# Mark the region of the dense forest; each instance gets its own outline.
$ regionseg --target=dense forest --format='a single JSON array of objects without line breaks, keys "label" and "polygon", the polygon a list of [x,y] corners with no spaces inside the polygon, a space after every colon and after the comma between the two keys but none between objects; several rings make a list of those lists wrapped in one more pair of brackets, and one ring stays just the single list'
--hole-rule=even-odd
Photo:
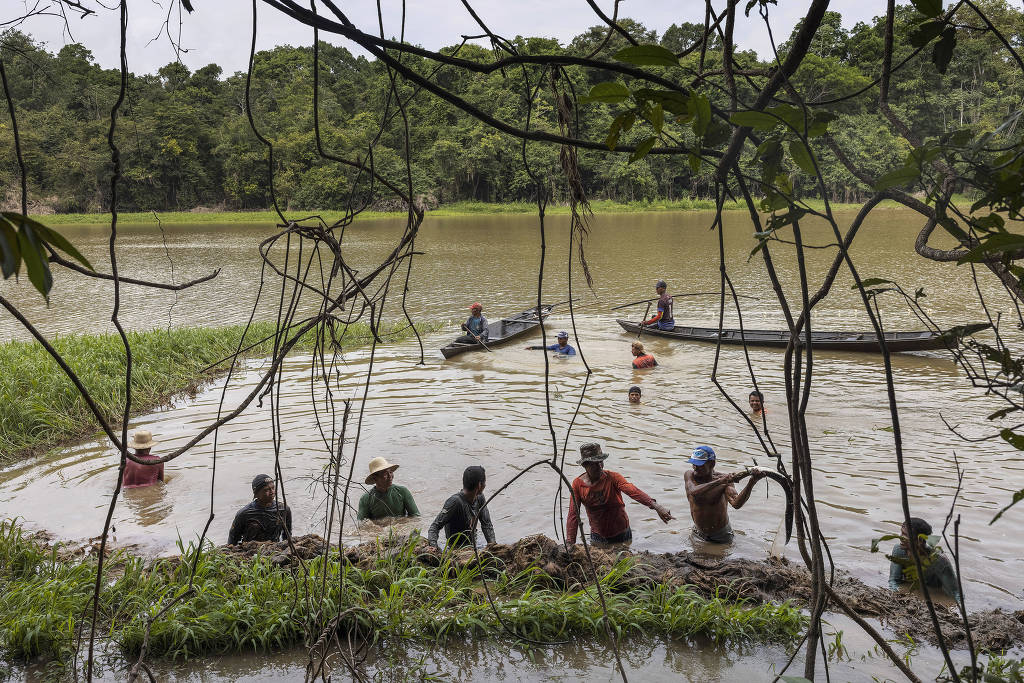
[{"label": "dense forest", "polygon": [[[188,210],[196,207],[265,208],[270,205],[265,149],[247,122],[245,73],[225,76],[215,63],[194,71],[173,62],[152,75],[131,76],[119,136],[124,155],[122,210]],[[119,86],[119,71],[98,67],[88,49],[72,43],[53,54],[22,33],[11,30],[0,37],[21,128],[33,211],[82,212],[108,209],[109,152],[106,145],[109,112]],[[531,200],[531,184],[522,162],[522,144],[428,94],[403,85],[405,115],[416,122],[410,150],[414,192],[429,206],[464,200],[501,202]],[[282,209],[326,209],[345,205],[352,193],[376,193],[376,188],[354,184],[353,170],[324,160],[315,149],[311,108],[313,84],[312,47],[283,46],[256,54],[249,100],[256,125],[274,144],[275,190]],[[844,98],[831,109],[839,117],[828,128],[843,149],[856,150],[856,165],[875,176],[901,163],[911,146],[895,134],[879,113],[872,83],[881,69],[883,19],[844,29],[839,13],[829,12],[794,80],[795,87],[814,103]],[[991,33],[972,32],[967,18],[947,73],[940,75],[926,53],[914,57],[893,76],[890,95],[895,110],[926,137],[962,128],[993,128],[1021,104],[1024,82]],[[398,104],[387,101],[389,73],[378,61],[354,56],[344,48],[321,43],[319,72],[321,125],[326,152],[352,158],[364,156],[375,139],[373,163],[378,171],[405,184],[405,146]],[[591,198],[634,201],[706,196],[711,187],[707,169],[692,170],[683,158],[652,155],[632,163],[624,156],[580,151],[580,173]],[[503,120],[521,122],[525,117],[524,95],[509,74],[474,75],[442,68],[435,77],[442,85]],[[514,44],[521,53],[589,54],[605,40],[606,27],[595,27],[563,46],[551,39],[518,37]],[[824,180],[833,201],[860,201],[869,191],[826,153],[821,161]],[[673,25],[660,36],[629,20],[623,22],[633,34],[679,53],[703,34],[703,26],[687,23]],[[582,136],[603,141],[616,114],[614,105],[590,102],[577,108]],[[1015,46],[1024,42],[1024,12],[999,0],[979,3]],[[555,200],[564,196],[555,145],[529,145],[531,167],[549,173]],[[581,97],[609,74],[566,68],[574,90]],[[20,181],[15,163],[0,164],[5,205],[15,205]],[[896,63],[909,56],[912,47],[898,35],[912,30],[912,9],[898,8]],[[554,109],[549,100],[533,112],[532,127],[557,131]],[[492,60],[491,50],[468,43],[445,51],[478,61]],[[754,72],[771,67],[773,61],[750,51],[736,53],[738,63]],[[719,52],[687,54],[682,63],[713,71]],[[0,123],[0,155],[15,159],[9,118]],[[794,168],[794,184],[806,197],[818,194],[813,183]],[[728,96],[708,86],[706,94],[717,106],[728,108]],[[426,73],[432,67],[407,54],[406,63]],[[645,135],[636,130],[622,134],[621,143],[638,141]],[[852,99],[842,97],[863,89],[864,95]]]}]

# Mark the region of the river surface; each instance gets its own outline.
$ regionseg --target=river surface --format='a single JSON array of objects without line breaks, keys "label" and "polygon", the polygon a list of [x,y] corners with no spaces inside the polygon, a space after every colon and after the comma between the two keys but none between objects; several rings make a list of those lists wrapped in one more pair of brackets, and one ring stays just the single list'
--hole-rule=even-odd
[{"label": "river surface", "polygon": [[[649,509],[627,501],[636,550],[720,552],[693,539],[681,481],[693,446],[708,443],[719,453],[719,471],[754,463],[770,465],[752,428],[711,383],[714,345],[644,338],[661,365],[645,372],[630,369],[629,336],[615,324],[616,317],[638,318],[645,307],[611,312],[612,305],[653,297],[653,281],[664,277],[675,294],[718,289],[718,233],[708,231],[710,213],[598,215],[585,245],[594,285],[588,290],[576,263],[573,272],[577,358],[550,358],[550,401],[560,449],[587,376],[583,357],[593,371],[568,443],[567,464],[581,442],[598,440],[611,455],[605,464],[669,507],[678,519],[665,526]],[[370,350],[349,351],[337,368],[333,409],[346,398],[365,411],[356,455],[351,520],[369,459],[380,454],[399,464],[395,481],[410,488],[426,522],[461,485],[461,472],[470,463],[486,467],[490,492],[553,450],[545,412],[544,355],[522,347],[539,341],[539,332],[491,353],[467,353],[447,361],[436,350],[455,335],[455,325],[424,338],[425,363],[415,340],[376,348],[372,383],[363,402]],[[1020,610],[1024,589],[1024,538],[1017,509],[990,527],[989,520],[1024,483],[1024,460],[1000,439],[968,444],[953,434],[943,420],[975,436],[993,433],[984,416],[1003,406],[972,388],[949,359],[936,351],[893,356],[912,512],[941,529],[957,487],[954,452],[965,472],[959,498],[961,562],[969,610],[1001,605]],[[808,418],[821,523],[837,565],[872,585],[885,585],[888,568],[884,556],[870,553],[871,539],[898,531],[902,514],[881,357],[864,353],[816,352]],[[269,278],[259,301],[259,242],[274,231],[271,225],[125,227],[117,251],[122,274],[176,283],[222,269],[216,280],[178,294],[125,286],[121,318],[132,328],[245,323],[255,305],[258,318],[274,319],[281,285]],[[492,320],[522,311],[536,301],[540,233],[536,216],[426,219],[418,239],[406,307],[415,320],[459,320],[477,299]],[[114,517],[117,541],[157,553],[176,553],[176,542],[194,540],[214,508],[210,537],[224,543],[234,512],[250,500],[249,482],[257,472],[273,473],[275,458],[269,400],[219,430],[215,479],[213,438],[168,465],[165,485],[125,491]],[[116,480],[117,456],[98,438],[0,471],[0,517],[21,516],[27,528],[44,528],[66,539],[84,540],[98,534]],[[857,238],[852,254],[861,276],[896,279],[909,292],[925,287],[925,309],[942,326],[979,321],[976,293],[967,268],[927,261],[912,252],[919,220],[907,211],[876,210]],[[324,532],[324,497],[318,480],[329,460],[316,417],[329,428],[331,405],[311,382],[311,358],[297,355],[287,361],[281,383],[281,472],[297,533]],[[110,284],[57,271],[49,308],[25,281],[0,286],[47,335],[110,330]],[[557,534],[558,480],[549,468],[535,468],[489,504],[499,542],[535,533]],[[754,244],[744,213],[726,213],[725,257],[748,327],[781,328],[781,313],[759,257],[747,259]],[[737,540],[725,553],[762,559],[777,538],[785,500],[775,483],[762,482],[743,509],[731,514]],[[131,425],[152,430],[162,453],[183,444],[216,414],[224,386],[223,378],[185,401],[137,419]],[[766,399],[768,431],[789,465],[789,442],[781,351],[750,349],[750,361]],[[397,221],[369,221],[347,229],[345,258],[364,273],[391,248],[404,227]],[[813,318],[816,329],[870,329],[849,275],[843,273]],[[568,220],[549,216],[544,301],[567,300]],[[734,400],[744,407],[751,382],[741,347],[723,347],[717,376]],[[718,297],[676,298],[677,324],[717,325]],[[62,229],[101,268],[108,268],[104,227]],[[251,361],[229,381],[223,405],[233,407],[258,382],[263,361]],[[879,304],[888,329],[923,329],[907,305],[884,296]],[[775,245],[776,265],[791,297],[797,296],[798,269],[786,245]],[[807,267],[812,283],[818,280],[834,250],[815,250]],[[0,315],[0,339],[26,339],[16,320]],[[982,277],[982,291],[997,310],[1008,310],[991,277]],[[805,242],[826,245],[831,236],[822,226],[807,225]],[[549,320],[548,331],[573,327],[564,305]],[[397,286],[384,314],[395,321],[401,316]],[[629,405],[625,394],[632,383],[643,387],[642,404]],[[371,538],[376,530],[350,528],[346,541]],[[783,552],[798,560],[794,542]]]}]

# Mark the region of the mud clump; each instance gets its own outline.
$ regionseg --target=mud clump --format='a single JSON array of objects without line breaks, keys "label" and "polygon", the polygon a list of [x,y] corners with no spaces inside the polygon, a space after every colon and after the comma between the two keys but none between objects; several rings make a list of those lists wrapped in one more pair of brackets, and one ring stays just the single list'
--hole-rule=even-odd
[{"label": "mud clump", "polygon": [[[565,590],[575,590],[594,582],[594,574],[605,576],[623,557],[634,559],[634,564],[615,582],[613,590],[623,591],[660,584],[678,588],[685,586],[704,596],[756,604],[789,602],[806,608],[813,594],[812,577],[806,568],[783,559],[710,561],[686,551],[662,554],[636,553],[623,549],[589,548],[593,569],[581,544],[569,548],[543,535],[533,535],[511,544],[492,544],[475,552],[471,547],[458,550],[451,557],[452,566],[461,568],[481,562],[487,574],[533,572],[538,580]],[[894,592],[885,588],[869,586],[842,571],[837,571],[831,589],[848,607],[861,616],[875,618],[893,632],[935,644],[936,640],[933,624],[925,602],[914,593]],[[998,651],[1024,644],[1024,611],[1008,612],[996,609],[967,615],[976,649]],[[268,556],[275,565],[286,566],[323,554],[327,543],[317,535],[296,537],[291,542],[251,542],[224,548],[225,552],[242,556]],[[364,569],[390,554],[406,552],[409,537],[396,535],[344,549],[345,560]],[[966,633],[956,606],[934,605],[948,647],[967,648]],[[442,557],[419,536],[412,551],[419,563],[438,567]],[[839,611],[839,607],[831,602],[829,610]]]}]

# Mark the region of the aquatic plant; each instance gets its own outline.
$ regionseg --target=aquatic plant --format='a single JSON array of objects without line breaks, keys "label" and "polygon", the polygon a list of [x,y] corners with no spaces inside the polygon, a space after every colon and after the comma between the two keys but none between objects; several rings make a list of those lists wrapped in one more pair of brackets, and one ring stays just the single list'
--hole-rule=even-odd
[{"label": "aquatic plant", "polygon": [[[337,613],[339,605],[356,609],[363,632],[374,642],[384,638],[414,638],[435,641],[472,636],[506,636],[494,610],[514,636],[553,641],[574,637],[605,638],[605,618],[616,634],[664,635],[675,638],[702,636],[718,641],[794,641],[806,623],[799,610],[789,604],[753,606],[700,596],[688,587],[634,586],[621,581],[634,560],[623,559],[601,577],[608,611],[606,617],[593,589],[561,589],[534,567],[513,574],[501,571],[492,558],[479,565],[461,565],[447,552],[436,566],[421,565],[415,553],[415,540],[379,553],[367,567],[340,560],[336,552],[305,561],[308,576],[298,567],[280,568],[264,557],[241,558],[209,546],[198,556],[191,591],[182,601],[170,603],[189,588],[189,575],[196,547],[185,547],[181,558],[163,559],[150,563],[120,554],[107,559],[114,579],[100,593],[100,621],[107,638],[129,656],[140,652],[148,623],[166,608],[152,626],[147,650],[154,656],[177,659],[232,652],[279,650],[304,643],[309,623],[322,623]],[[66,665],[74,653],[74,635],[89,600],[96,569],[95,560],[62,560],[60,548],[44,549],[12,522],[0,522],[0,649],[8,659],[23,659],[40,656]],[[482,586],[483,576],[491,577],[492,610]]]},{"label": "aquatic plant", "polygon": [[[0,344],[0,466],[26,453],[42,451],[96,431],[96,422],[77,390],[37,342],[12,341]],[[226,371],[230,363],[221,361],[236,352],[245,327],[240,325],[221,327],[194,327],[128,333],[133,352],[132,394],[134,415],[154,410],[181,393],[191,391]],[[65,335],[52,341],[80,378],[110,422],[117,423],[124,404],[124,348],[118,335]],[[274,324],[259,321],[250,327],[242,347],[249,347],[243,357],[262,357],[273,353]],[[367,324],[350,324],[341,340],[343,349],[362,346],[373,340]],[[392,342],[412,336],[412,330],[405,322],[382,326],[381,336]],[[312,352],[317,338],[310,333],[295,347],[298,352]],[[422,334],[439,329],[440,322],[417,325]]]}]

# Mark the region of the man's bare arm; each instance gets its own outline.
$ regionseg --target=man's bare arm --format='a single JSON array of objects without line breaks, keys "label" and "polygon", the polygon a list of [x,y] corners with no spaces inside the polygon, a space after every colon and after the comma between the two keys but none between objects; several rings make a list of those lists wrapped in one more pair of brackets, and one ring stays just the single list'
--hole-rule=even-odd
[{"label": "man's bare arm", "polygon": [[754,486],[764,475],[755,472],[750,478],[747,484],[741,492],[737,493],[735,487],[731,484],[726,493],[727,500],[734,509],[740,509],[748,500]]},{"label": "man's bare arm", "polygon": [[722,488],[732,484],[732,475],[717,474],[715,478],[708,482],[699,484],[694,480],[691,473],[687,472],[684,478],[686,488],[686,492],[688,496],[699,502],[707,502],[715,499],[722,494]]}]

